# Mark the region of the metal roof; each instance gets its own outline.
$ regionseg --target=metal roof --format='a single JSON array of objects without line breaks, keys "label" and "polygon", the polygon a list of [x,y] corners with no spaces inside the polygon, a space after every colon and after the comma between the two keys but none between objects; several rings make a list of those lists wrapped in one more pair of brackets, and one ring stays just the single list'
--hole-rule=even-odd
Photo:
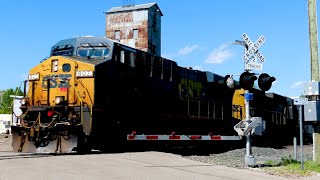
[{"label": "metal roof", "polygon": [[77,47],[81,45],[79,44],[86,43],[91,43],[95,44],[104,42],[109,44],[111,40],[105,37],[101,37],[87,36],[80,36],[82,37],[77,37],[65,39],[61,40],[53,46],[53,48],[59,46],[61,46],[72,45],[73,47]]},{"label": "metal roof", "polygon": [[146,10],[152,7],[153,6],[157,6],[157,8],[161,14],[162,17],[163,15],[158,5],[156,4],[158,3],[146,3],[148,4],[132,5],[128,6],[114,7],[105,12],[107,14],[115,13],[120,12],[132,11],[139,10]]}]

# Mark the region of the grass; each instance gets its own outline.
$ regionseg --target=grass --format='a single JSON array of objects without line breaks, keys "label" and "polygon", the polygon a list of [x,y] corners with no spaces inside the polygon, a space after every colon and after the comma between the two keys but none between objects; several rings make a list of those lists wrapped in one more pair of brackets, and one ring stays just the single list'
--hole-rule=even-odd
[{"label": "grass", "polygon": [[305,161],[304,164],[304,168],[302,171],[300,161],[294,160],[294,159],[290,157],[286,157],[281,159],[281,162],[277,162],[275,161],[269,160],[264,163],[269,168],[265,168],[269,173],[276,174],[282,176],[295,176],[302,177],[312,175],[312,173],[320,173],[320,163],[316,163],[313,161]]},{"label": "grass", "polygon": [[304,164],[304,170],[301,169],[301,164],[300,162],[296,162],[285,165],[286,169],[287,169],[295,171],[299,171],[303,172],[306,171],[310,171],[320,173],[320,164],[318,164],[312,161],[306,161]]}]

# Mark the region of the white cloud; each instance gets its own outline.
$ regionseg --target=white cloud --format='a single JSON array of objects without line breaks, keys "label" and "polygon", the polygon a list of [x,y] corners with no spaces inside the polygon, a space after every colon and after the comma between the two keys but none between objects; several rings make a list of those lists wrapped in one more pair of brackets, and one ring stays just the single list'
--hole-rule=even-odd
[{"label": "white cloud", "polygon": [[299,81],[298,82],[294,82],[291,86],[290,88],[297,89],[298,88],[302,88],[305,83],[306,82]]},{"label": "white cloud", "polygon": [[221,45],[217,48],[216,48],[210,53],[208,57],[205,61],[205,63],[212,64],[220,64],[224,62],[226,60],[232,57],[233,56],[232,52],[228,49],[227,50],[228,46],[229,45]]},{"label": "white cloud", "polygon": [[191,53],[200,47],[198,46],[200,45],[194,45],[190,46],[187,46],[183,48],[178,51],[178,55],[187,55]]}]

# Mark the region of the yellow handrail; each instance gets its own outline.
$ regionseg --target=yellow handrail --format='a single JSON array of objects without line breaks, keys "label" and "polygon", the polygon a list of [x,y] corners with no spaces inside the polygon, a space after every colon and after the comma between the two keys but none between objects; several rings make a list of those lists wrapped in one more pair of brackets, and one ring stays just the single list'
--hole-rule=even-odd
[{"label": "yellow handrail", "polygon": [[78,98],[80,101],[80,109],[81,123],[83,123],[83,101],[81,99],[80,94],[75,85],[74,84],[74,88],[77,94]]}]

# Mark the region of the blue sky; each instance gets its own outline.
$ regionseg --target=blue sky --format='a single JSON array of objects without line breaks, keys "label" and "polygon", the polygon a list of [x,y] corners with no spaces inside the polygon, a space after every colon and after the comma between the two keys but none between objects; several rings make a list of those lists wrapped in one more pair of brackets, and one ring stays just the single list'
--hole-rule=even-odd
[{"label": "blue sky", "polygon": [[[258,73],[268,73],[277,79],[269,91],[287,96],[299,96],[303,90],[303,83],[310,81],[311,75],[307,0],[226,0],[176,1],[162,0],[155,1],[145,0],[126,0],[139,4],[157,2],[163,14],[162,21],[162,55],[175,61],[181,66],[189,66],[201,70],[210,71],[222,75],[233,74],[236,81],[244,69],[243,46],[229,44],[237,40],[241,40],[242,33],[247,33],[254,42],[261,34],[268,40],[261,46],[260,51],[266,59],[263,65],[263,71],[254,71]],[[104,12],[115,6],[121,6],[125,0],[59,0],[52,1],[34,0],[25,1],[17,0],[9,1],[0,1],[0,59],[1,65],[0,78],[0,90],[18,87],[27,76],[29,69],[38,64],[43,58],[48,57],[51,46],[62,39],[84,35],[105,36],[105,16]]]}]

